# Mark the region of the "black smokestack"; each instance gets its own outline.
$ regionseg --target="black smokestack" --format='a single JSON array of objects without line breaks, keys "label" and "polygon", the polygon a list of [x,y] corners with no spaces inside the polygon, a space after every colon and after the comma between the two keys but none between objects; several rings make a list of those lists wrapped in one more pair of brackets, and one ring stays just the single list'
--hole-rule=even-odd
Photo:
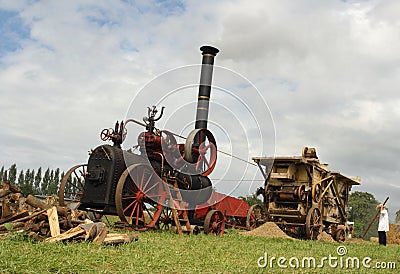
[{"label": "black smokestack", "polygon": [[210,97],[212,80],[213,70],[214,58],[219,51],[218,49],[210,46],[202,46],[200,49],[203,55],[199,89],[197,111],[196,116],[195,129],[207,128],[208,115],[209,109],[209,101]]}]

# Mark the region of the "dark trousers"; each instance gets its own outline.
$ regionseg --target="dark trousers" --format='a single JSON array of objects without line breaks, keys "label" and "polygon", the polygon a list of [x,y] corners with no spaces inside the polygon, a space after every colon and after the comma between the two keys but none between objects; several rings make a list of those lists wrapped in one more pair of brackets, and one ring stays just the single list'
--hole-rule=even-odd
[{"label": "dark trousers", "polygon": [[381,245],[385,245],[386,247],[386,232],[384,231],[378,231],[379,243]]}]

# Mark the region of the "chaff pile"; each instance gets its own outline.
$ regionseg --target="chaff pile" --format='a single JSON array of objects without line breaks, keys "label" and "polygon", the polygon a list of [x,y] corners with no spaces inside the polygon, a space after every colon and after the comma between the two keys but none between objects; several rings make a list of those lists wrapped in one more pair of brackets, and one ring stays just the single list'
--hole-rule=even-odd
[{"label": "chaff pile", "polygon": [[137,236],[126,234],[108,234],[106,225],[102,222],[93,223],[84,211],[72,210],[69,208],[58,205],[57,199],[49,199],[45,202],[31,195],[26,198],[22,197],[21,190],[16,186],[7,182],[2,182],[0,189],[0,237],[12,233],[25,233],[30,237],[37,241],[54,242],[70,240],[90,240],[97,244],[105,243],[106,244],[117,244],[137,240]]}]

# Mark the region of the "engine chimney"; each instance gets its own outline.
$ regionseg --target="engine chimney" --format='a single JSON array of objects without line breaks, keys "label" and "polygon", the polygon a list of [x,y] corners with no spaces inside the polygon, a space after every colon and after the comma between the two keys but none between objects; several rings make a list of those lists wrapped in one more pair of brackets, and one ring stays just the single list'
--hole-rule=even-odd
[{"label": "engine chimney", "polygon": [[202,52],[203,57],[201,70],[199,91],[198,96],[198,100],[197,111],[196,116],[195,129],[207,128],[208,116],[209,108],[209,104],[211,89],[213,70],[214,58],[219,51],[218,49],[210,46],[202,46],[200,49]]}]

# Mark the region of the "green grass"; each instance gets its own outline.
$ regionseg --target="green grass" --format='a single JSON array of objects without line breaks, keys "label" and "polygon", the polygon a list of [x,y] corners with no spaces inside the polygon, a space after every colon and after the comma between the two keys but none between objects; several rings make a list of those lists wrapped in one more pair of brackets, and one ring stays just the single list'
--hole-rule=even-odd
[{"label": "green grass", "polygon": [[[335,249],[341,244],[324,242],[240,236],[236,230],[229,230],[223,237],[217,237],[203,234],[192,236],[179,236],[173,232],[165,231],[139,233],[139,241],[117,246],[98,246],[88,242],[72,243],[36,243],[21,237],[13,237],[0,240],[0,273],[219,273],[254,273],[301,272],[305,273],[316,272],[322,273],[341,272],[356,272],[355,269],[330,268],[327,261],[323,270],[305,268],[295,269],[291,268],[285,269],[278,268],[276,261],[272,270],[268,267],[262,269],[257,266],[257,259],[267,251],[268,256],[289,258],[295,256],[299,257],[314,256],[318,261],[325,256],[338,256]],[[400,267],[400,245],[391,245],[384,247],[374,243],[363,244],[353,243],[345,243],[348,251],[347,256],[362,258],[367,256],[372,258],[371,266],[377,261],[396,262],[397,270],[390,271],[395,274]],[[387,273],[391,270],[381,270],[361,268],[357,272],[376,273]]]}]

